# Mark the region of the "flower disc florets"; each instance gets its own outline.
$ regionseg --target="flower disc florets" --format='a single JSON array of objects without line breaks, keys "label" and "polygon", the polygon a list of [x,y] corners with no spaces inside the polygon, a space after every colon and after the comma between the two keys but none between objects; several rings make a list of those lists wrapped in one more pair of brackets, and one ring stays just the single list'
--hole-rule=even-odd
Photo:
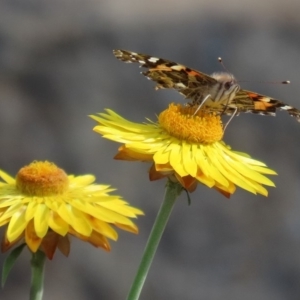
[{"label": "flower disc florets", "polygon": [[158,120],[160,124],[170,135],[182,140],[189,142],[194,143],[210,144],[221,140],[223,136],[223,129],[221,120],[219,115],[216,115],[212,113],[205,113],[204,111],[200,110],[194,115],[197,108],[185,106],[171,104],[168,109],[163,111],[159,116]]}]

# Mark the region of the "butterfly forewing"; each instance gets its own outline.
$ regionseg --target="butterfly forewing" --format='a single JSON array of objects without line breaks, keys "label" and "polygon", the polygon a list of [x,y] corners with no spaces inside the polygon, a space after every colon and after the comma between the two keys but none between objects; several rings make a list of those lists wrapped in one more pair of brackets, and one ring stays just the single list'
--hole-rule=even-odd
[{"label": "butterfly forewing", "polygon": [[207,94],[213,86],[218,84],[217,80],[208,75],[171,61],[142,54],[123,50],[114,50],[114,55],[122,61],[129,63],[135,62],[140,63],[142,67],[150,69],[141,73],[157,83],[156,89],[168,88],[172,88],[176,90],[188,99],[194,104],[200,104],[203,96],[208,95]]},{"label": "butterfly forewing", "polygon": [[287,111],[290,115],[294,117],[300,122],[300,112],[299,110],[280,101],[271,97],[263,95],[253,92],[245,90],[240,90],[236,95],[232,102],[233,106],[237,107],[239,112],[250,112],[258,114],[274,116],[276,115],[276,110],[278,109]]}]

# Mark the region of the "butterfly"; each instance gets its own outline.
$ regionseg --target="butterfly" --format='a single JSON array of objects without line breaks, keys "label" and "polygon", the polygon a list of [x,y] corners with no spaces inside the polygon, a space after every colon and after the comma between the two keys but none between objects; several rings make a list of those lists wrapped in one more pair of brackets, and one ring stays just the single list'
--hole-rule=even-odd
[{"label": "butterfly", "polygon": [[[187,105],[194,106],[216,112],[218,114],[237,115],[241,112],[250,112],[258,114],[275,116],[277,109],[286,111],[300,122],[300,111],[297,109],[271,97],[259,94],[258,93],[241,89],[235,78],[231,73],[225,72],[216,72],[209,76],[208,75],[175,62],[147,55],[124,50],[112,50],[116,58],[126,63],[130,63],[135,62],[148,69],[148,70],[141,73],[157,83],[156,89],[172,88],[176,90],[190,101]],[[284,83],[290,83],[287,81]]]}]

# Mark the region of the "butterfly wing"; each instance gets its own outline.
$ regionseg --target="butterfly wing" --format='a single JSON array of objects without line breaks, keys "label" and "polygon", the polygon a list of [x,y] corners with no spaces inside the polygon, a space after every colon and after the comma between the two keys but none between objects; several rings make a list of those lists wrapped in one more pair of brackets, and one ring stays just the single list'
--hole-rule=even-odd
[{"label": "butterfly wing", "polygon": [[[158,84],[155,89],[173,88],[191,101],[190,105],[197,105],[201,104],[204,97],[211,93],[213,88],[221,88],[220,82],[210,76],[198,71],[171,61],[147,55],[124,50],[114,50],[113,52],[116,58],[127,63],[135,62],[148,69],[148,70],[141,73]],[[240,89],[232,100],[228,104],[209,102],[209,110],[230,115],[242,112],[250,112],[258,114],[275,116],[277,109],[286,111],[300,122],[300,111],[297,109],[273,98],[249,91]]]},{"label": "butterfly wing", "polygon": [[300,112],[299,110],[280,101],[276,99],[263,95],[253,92],[241,89],[237,93],[235,97],[232,101],[230,105],[228,113],[231,114],[233,108],[237,108],[238,112],[250,112],[258,114],[275,116],[277,109],[286,111],[292,116],[296,118],[299,123],[300,121]]},{"label": "butterfly wing", "polygon": [[142,67],[148,68],[148,70],[142,73],[143,75],[157,83],[156,89],[172,88],[176,90],[186,98],[190,99],[192,105],[199,105],[204,96],[208,94],[211,87],[217,84],[217,80],[205,74],[198,71],[165,59],[158,58],[143,54],[141,54],[124,50],[114,50],[113,52],[116,58],[127,63],[131,63],[133,62],[140,63]]}]

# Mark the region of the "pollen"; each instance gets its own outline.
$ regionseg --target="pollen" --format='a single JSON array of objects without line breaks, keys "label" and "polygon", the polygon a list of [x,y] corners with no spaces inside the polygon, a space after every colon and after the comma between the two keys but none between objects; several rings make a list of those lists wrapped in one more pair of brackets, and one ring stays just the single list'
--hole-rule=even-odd
[{"label": "pollen", "polygon": [[59,168],[54,164],[47,161],[43,162],[35,161],[30,164],[20,169],[16,177],[16,183],[17,189],[21,192],[26,195],[33,196],[49,196],[62,194],[68,190],[69,183],[67,174],[63,170]]},{"label": "pollen", "polygon": [[190,107],[188,106],[184,107],[180,105],[170,104],[168,109],[164,111],[159,115],[158,119],[161,126],[163,128],[173,137],[193,143],[210,144],[221,140],[223,136],[223,128],[220,116],[207,112],[203,110],[200,110],[195,114],[197,107]]}]

